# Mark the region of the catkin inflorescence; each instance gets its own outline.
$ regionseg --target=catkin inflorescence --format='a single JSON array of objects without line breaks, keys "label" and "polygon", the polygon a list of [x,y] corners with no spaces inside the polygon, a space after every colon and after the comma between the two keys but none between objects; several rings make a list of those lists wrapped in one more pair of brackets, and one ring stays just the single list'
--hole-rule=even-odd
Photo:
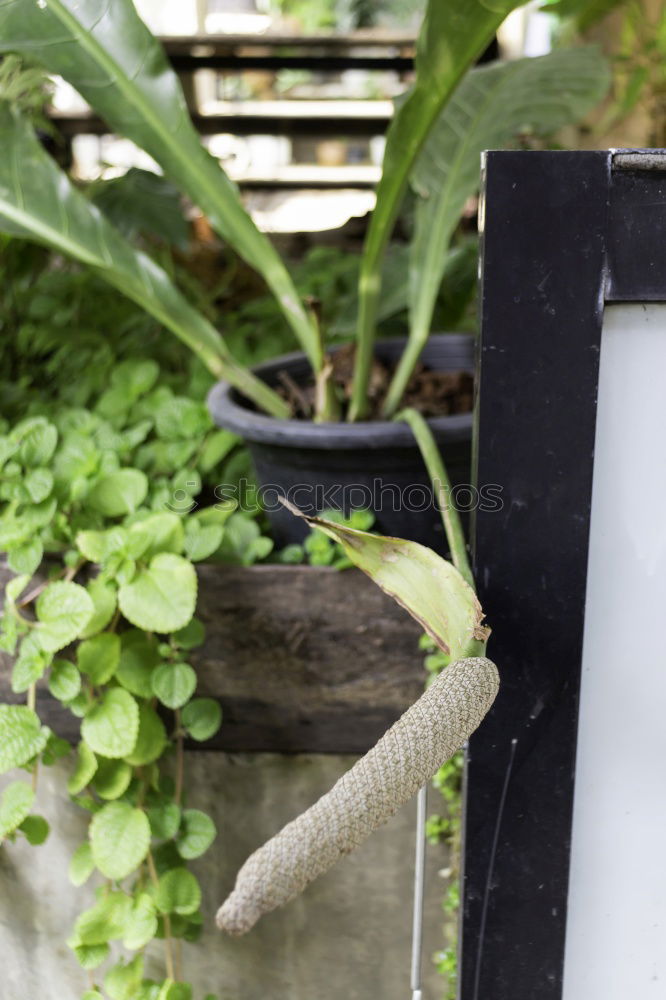
[{"label": "catkin inflorescence", "polygon": [[479,657],[460,660],[449,666],[434,680],[420,699],[403,714],[370,751],[339,779],[332,789],[253,854],[239,870],[234,890],[217,912],[217,926],[233,935],[246,934],[262,915],[288,902],[300,893],[306,885],[328,869],[343,855],[352,851],[372,832],[387,821],[463,744],[479,725],[495,699],[499,684],[497,669],[489,659]]}]

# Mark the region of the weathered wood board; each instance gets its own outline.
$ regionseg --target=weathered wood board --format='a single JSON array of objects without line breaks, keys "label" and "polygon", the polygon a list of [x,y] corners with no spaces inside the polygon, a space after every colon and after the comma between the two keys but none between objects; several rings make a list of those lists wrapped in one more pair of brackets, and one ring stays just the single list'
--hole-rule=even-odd
[{"label": "weathered wood board", "polygon": [[[243,568],[202,565],[198,568],[200,594],[197,613],[207,628],[204,646],[192,652],[191,661],[200,678],[198,692],[219,699],[225,720],[218,734],[203,748],[233,751],[364,753],[386,729],[422,693],[424,677],[418,642],[421,629],[408,615],[359,571],[302,566],[260,566]],[[50,697],[44,685],[40,685],[37,701],[40,717],[60,735],[78,739],[79,721]],[[10,688],[11,659],[0,653],[0,700],[19,701]],[[1,568],[0,582],[3,586],[11,573]]]}]

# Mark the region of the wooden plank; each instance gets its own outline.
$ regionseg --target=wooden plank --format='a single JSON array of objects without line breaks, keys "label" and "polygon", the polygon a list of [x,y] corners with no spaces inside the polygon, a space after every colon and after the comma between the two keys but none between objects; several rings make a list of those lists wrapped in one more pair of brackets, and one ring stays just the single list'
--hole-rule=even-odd
[{"label": "wooden plank", "polygon": [[[420,627],[364,575],[355,570],[339,572],[326,568],[295,566],[220,567],[200,565],[198,615],[206,626],[206,643],[190,657],[200,678],[198,693],[219,699],[225,720],[217,736],[203,748],[230,751],[364,753],[394,720],[418,697],[423,688],[422,654],[417,649]],[[80,724],[39,685],[37,703],[41,718],[62,736],[75,739]],[[10,692],[11,660],[0,653],[0,699],[16,701],[22,700]],[[11,574],[2,568],[0,581],[3,585]]]}]

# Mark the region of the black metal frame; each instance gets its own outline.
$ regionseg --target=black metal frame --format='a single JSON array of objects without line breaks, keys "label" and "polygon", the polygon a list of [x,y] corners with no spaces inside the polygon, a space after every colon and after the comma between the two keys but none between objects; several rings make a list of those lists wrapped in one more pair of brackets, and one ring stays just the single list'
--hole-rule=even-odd
[{"label": "black metal frame", "polygon": [[460,989],[461,1000],[561,1000],[574,782],[601,329],[605,301],[666,300],[666,263],[662,246],[666,222],[666,157],[660,152],[614,154],[610,152],[492,152],[486,155],[484,187],[485,219],[482,236],[482,327],[475,437],[477,482],[502,486],[502,511],[477,511],[473,528],[479,594],[493,630],[489,650],[500,669],[502,686],[494,709],[470,744],[467,767]]}]

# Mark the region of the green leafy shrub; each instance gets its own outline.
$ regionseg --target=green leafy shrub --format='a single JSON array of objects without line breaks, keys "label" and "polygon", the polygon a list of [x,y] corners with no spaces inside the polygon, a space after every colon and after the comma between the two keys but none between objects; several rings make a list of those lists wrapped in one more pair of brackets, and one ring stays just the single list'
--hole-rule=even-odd
[{"label": "green leafy shrub", "polygon": [[[213,427],[203,401],[175,392],[152,358],[129,358],[111,366],[105,390],[84,392],[88,406],[72,405],[26,384],[16,398],[27,416],[0,425],[0,547],[16,576],[7,584],[0,628],[0,648],[14,657],[11,686],[21,704],[0,705],[0,773],[23,767],[32,780],[10,782],[0,800],[0,838],[41,843],[49,833],[45,819],[33,813],[39,770],[71,751],[68,744],[40,722],[36,709],[36,684],[44,679],[50,692],[80,721],[81,737],[67,787],[72,799],[90,814],[88,837],[71,858],[70,877],[79,886],[96,873],[103,878],[93,906],[80,915],[67,941],[76,957],[97,984],[86,996],[125,1000],[164,1000],[192,996],[184,980],[174,939],[196,940],[201,928],[200,887],[186,864],[206,851],[216,835],[213,820],[184,798],[184,738],[206,742],[222,724],[219,703],[196,695],[197,674],[188,662],[190,650],[204,642],[204,628],[196,618],[197,580],[194,562],[216,559],[248,563],[268,555],[273,546],[250,515],[237,511],[234,500],[217,500],[207,484],[224,480],[223,470],[238,445],[234,436]],[[160,983],[143,979],[143,950],[156,935],[165,939],[167,976]],[[108,960],[111,942],[120,942],[131,955],[101,972],[95,971]]]}]

